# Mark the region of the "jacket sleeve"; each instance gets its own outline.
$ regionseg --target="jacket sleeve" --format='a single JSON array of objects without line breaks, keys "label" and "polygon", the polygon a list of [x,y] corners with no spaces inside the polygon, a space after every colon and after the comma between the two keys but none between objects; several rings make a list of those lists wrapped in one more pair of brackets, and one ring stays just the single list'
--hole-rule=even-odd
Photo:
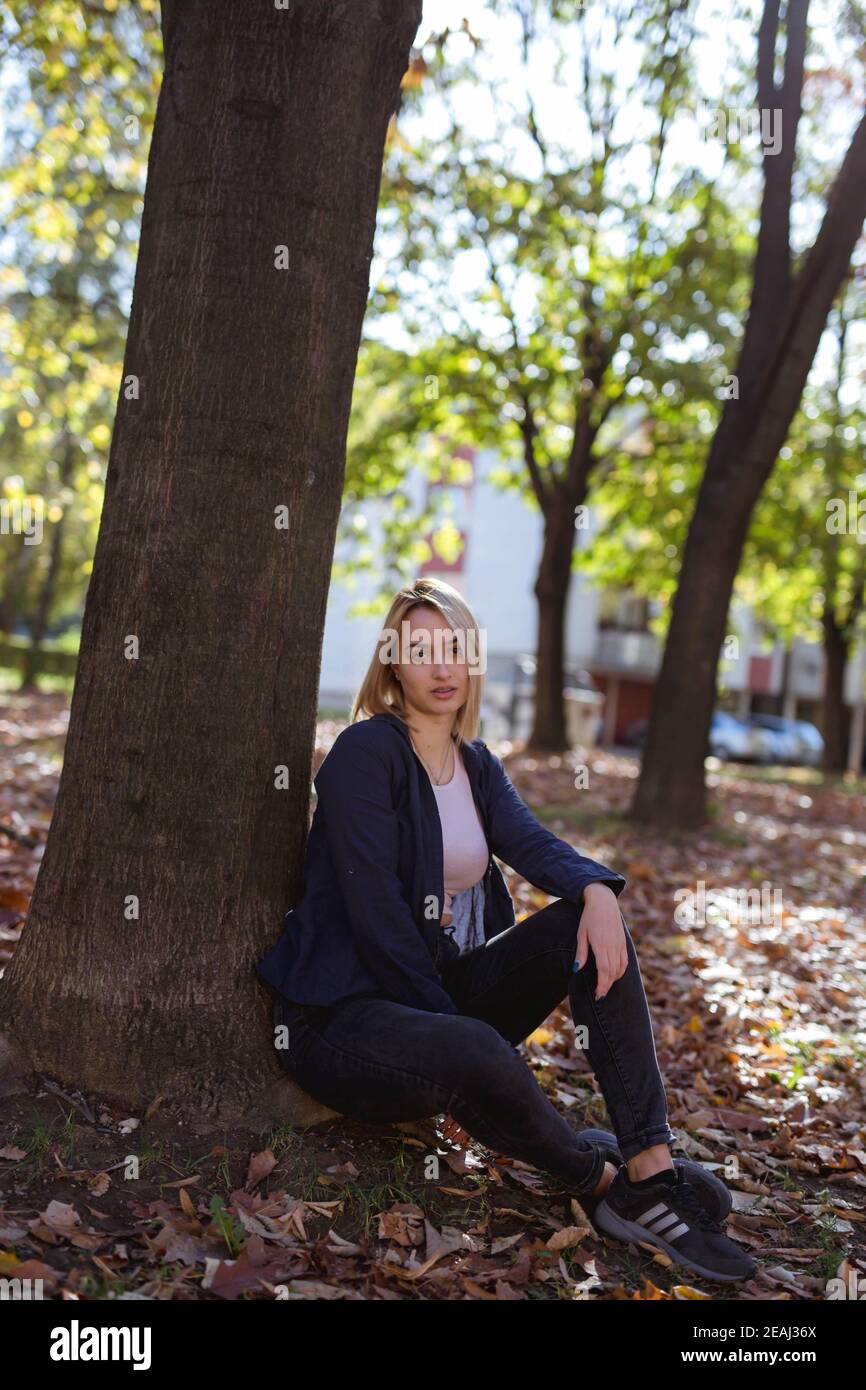
[{"label": "jacket sleeve", "polygon": [[339,736],[314,779],[331,856],[359,954],[388,999],[419,1009],[453,1015],[460,1011],[443,986],[432,957],[403,892],[397,869],[399,857],[399,823],[392,800],[389,768],[377,751],[356,736]]},{"label": "jacket sleeve", "polygon": [[537,888],[551,896],[582,904],[584,887],[595,882],[606,883],[619,898],[627,879],[606,866],[583,855],[539,822],[517,792],[500,759],[488,750],[491,767],[490,847],[495,855],[513,868]]}]

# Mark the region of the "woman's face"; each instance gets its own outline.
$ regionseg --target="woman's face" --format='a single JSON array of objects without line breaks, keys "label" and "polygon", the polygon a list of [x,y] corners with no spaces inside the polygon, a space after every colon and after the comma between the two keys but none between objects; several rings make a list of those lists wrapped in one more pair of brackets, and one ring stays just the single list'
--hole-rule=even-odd
[{"label": "woman's face", "polygon": [[408,614],[409,662],[393,663],[393,668],[398,676],[407,706],[420,713],[456,715],[468,698],[470,677],[467,656],[470,649],[468,635],[461,629],[458,633],[437,609],[420,604]]}]

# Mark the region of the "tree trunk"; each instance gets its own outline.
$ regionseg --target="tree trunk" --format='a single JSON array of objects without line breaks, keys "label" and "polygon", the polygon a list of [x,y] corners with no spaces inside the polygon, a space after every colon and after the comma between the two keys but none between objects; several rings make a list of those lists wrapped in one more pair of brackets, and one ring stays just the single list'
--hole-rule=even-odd
[{"label": "tree trunk", "polygon": [[[655,689],[633,817],[663,825],[687,826],[701,824],[706,818],[703,770],[716,694],[716,673],[719,653],[724,638],[730,597],[754,500],[748,472],[740,475],[738,496],[719,463],[736,452],[738,446],[731,416],[726,427],[720,427],[713,445],[684,550],[674,612]],[[717,525],[717,518],[724,507],[725,526]]]},{"label": "tree trunk", "polygon": [[848,712],[844,697],[844,678],[848,655],[849,645],[844,633],[835,620],[831,612],[825,609],[822,619],[825,659],[822,726],[824,745],[822,764],[823,769],[830,772],[844,772],[847,766],[848,744]]},{"label": "tree trunk", "polygon": [[557,492],[545,521],[542,555],[534,590],[538,604],[538,626],[535,699],[533,725],[526,747],[541,752],[562,752],[569,748],[566,725],[563,692],[565,619],[571,578],[571,565],[575,531],[573,508],[569,510]]},{"label": "tree trunk", "polygon": [[7,561],[3,576],[2,596],[0,594],[0,634],[9,634],[16,622],[30,566],[38,549],[36,545],[26,543],[23,535],[15,538],[16,551],[13,557]]},{"label": "tree trunk", "polygon": [[710,451],[686,545],[632,813],[635,820],[689,828],[706,821],[704,761],[716,691],[716,670],[730,598],[753,508],[787,436],[831,308],[844,279],[866,215],[866,117],[858,126],[829,198],[820,231],[794,282],[789,279],[790,182],[800,110],[806,10],[805,0],[793,0],[788,7],[783,86],[776,89],[773,77],[778,4],[768,0],[760,35],[758,72],[761,109],[782,109],[786,142],[784,162],[765,157],[765,186],[752,303],[737,370],[741,398],[727,401]]},{"label": "tree trunk", "polygon": [[188,0],[163,6],[166,67],[152,140],[131,320],[58,800],[24,935],[0,989],[0,1018],[9,1054],[31,1070],[139,1107],[159,1093],[192,1102],[223,1122],[244,1112],[251,1095],[282,1075],[273,1047],[269,1000],[254,971],[301,886],[323,627],[343,479],[350,398],[366,298],[384,140],[420,16],[420,0],[380,0],[375,6],[328,0],[281,9],[251,0],[224,5]]}]

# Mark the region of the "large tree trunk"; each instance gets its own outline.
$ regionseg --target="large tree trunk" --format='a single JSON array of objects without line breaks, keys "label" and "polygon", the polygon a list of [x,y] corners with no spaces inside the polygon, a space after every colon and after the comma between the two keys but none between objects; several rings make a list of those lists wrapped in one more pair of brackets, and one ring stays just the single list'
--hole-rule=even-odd
[{"label": "large tree trunk", "polygon": [[223,1120],[241,1113],[251,1093],[282,1074],[273,1049],[269,1002],[254,972],[301,885],[323,626],[341,496],[351,392],[367,291],[384,140],[420,16],[420,0],[319,0],[283,10],[257,0],[163,5],[166,68],[152,140],[134,297],[103,512],[88,597],[61,786],[28,922],[0,995],[0,1024],[17,1063],[138,1107],[158,1094],[185,1097]]},{"label": "large tree trunk", "polygon": [[866,214],[866,118],[857,129],[829,199],[820,232],[796,279],[791,281],[789,236],[791,180],[799,116],[806,31],[806,0],[789,2],[784,84],[776,89],[773,79],[778,0],[767,0],[759,47],[759,91],[761,108],[783,110],[783,152],[765,158],[765,188],[751,308],[737,371],[741,398],[727,402],[712,446],[685,549],[663,662],[656,687],[640,777],[632,813],[636,819],[663,825],[691,827],[706,820],[704,761],[716,691],[717,664],[732,590],[753,508],[787,435],[829,313],[844,278]]},{"label": "large tree trunk", "polygon": [[844,772],[847,766],[848,752],[848,712],[844,697],[844,678],[849,652],[849,644],[844,632],[835,620],[832,612],[825,608],[822,620],[825,660],[823,698],[822,729],[824,744],[822,763],[824,770],[832,772]]},{"label": "large tree trunk", "polygon": [[[655,690],[634,816],[662,824],[687,825],[700,823],[705,817],[703,771],[716,692],[716,666],[725,631],[730,596],[753,503],[750,493],[744,487],[736,500],[726,490],[728,484],[717,460],[736,448],[731,428],[717,432],[686,543],[675,609]],[[718,529],[714,519],[722,506],[728,507],[731,525]],[[678,722],[669,717],[674,708],[680,711]]]},{"label": "large tree trunk", "polygon": [[574,542],[574,514],[556,498],[545,521],[542,556],[534,589],[538,605],[538,632],[536,662],[536,683],[533,726],[526,747],[541,752],[562,752],[569,748],[565,718],[563,689],[565,619],[571,578],[571,565]]}]

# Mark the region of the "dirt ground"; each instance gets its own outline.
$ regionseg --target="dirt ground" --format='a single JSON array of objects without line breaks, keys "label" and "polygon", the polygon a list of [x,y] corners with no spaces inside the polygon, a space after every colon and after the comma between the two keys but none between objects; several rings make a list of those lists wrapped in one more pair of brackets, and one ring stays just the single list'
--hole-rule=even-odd
[{"label": "dirt ground", "polygon": [[[802,769],[717,768],[709,775],[716,808],[712,825],[691,834],[661,837],[629,823],[624,814],[634,788],[635,759],[599,752],[537,761],[497,746],[523,798],[558,835],[627,875],[622,904],[637,946],[679,1155],[699,1160],[725,1178],[735,1198],[727,1232],[758,1259],[758,1275],[746,1284],[726,1285],[697,1280],[661,1255],[600,1237],[577,1200],[546,1174],[473,1144],[460,1151],[437,1133],[436,1120],[379,1128],[346,1121],[263,1133],[209,1128],[166,1101],[132,1116],[99,1097],[81,1095],[45,1077],[38,1092],[0,1096],[0,1278],[42,1279],[45,1298],[516,1300],[826,1300],[838,1281],[866,1280],[866,968],[866,800],[862,783],[848,786]],[[0,701],[0,966],[11,957],[21,931],[53,806],[65,730],[65,701],[51,696]],[[575,1127],[610,1125],[593,1075],[573,1042],[571,1018],[564,1004],[520,1048],[539,1085]],[[741,884],[778,888],[784,908],[769,921],[745,922],[724,907],[726,891]],[[719,892],[722,909],[701,923],[677,914],[678,894],[700,883]],[[506,869],[519,917],[545,905],[546,897]],[[575,769],[589,767],[591,795],[574,795]],[[320,728],[320,749],[335,735],[327,724]]]}]

